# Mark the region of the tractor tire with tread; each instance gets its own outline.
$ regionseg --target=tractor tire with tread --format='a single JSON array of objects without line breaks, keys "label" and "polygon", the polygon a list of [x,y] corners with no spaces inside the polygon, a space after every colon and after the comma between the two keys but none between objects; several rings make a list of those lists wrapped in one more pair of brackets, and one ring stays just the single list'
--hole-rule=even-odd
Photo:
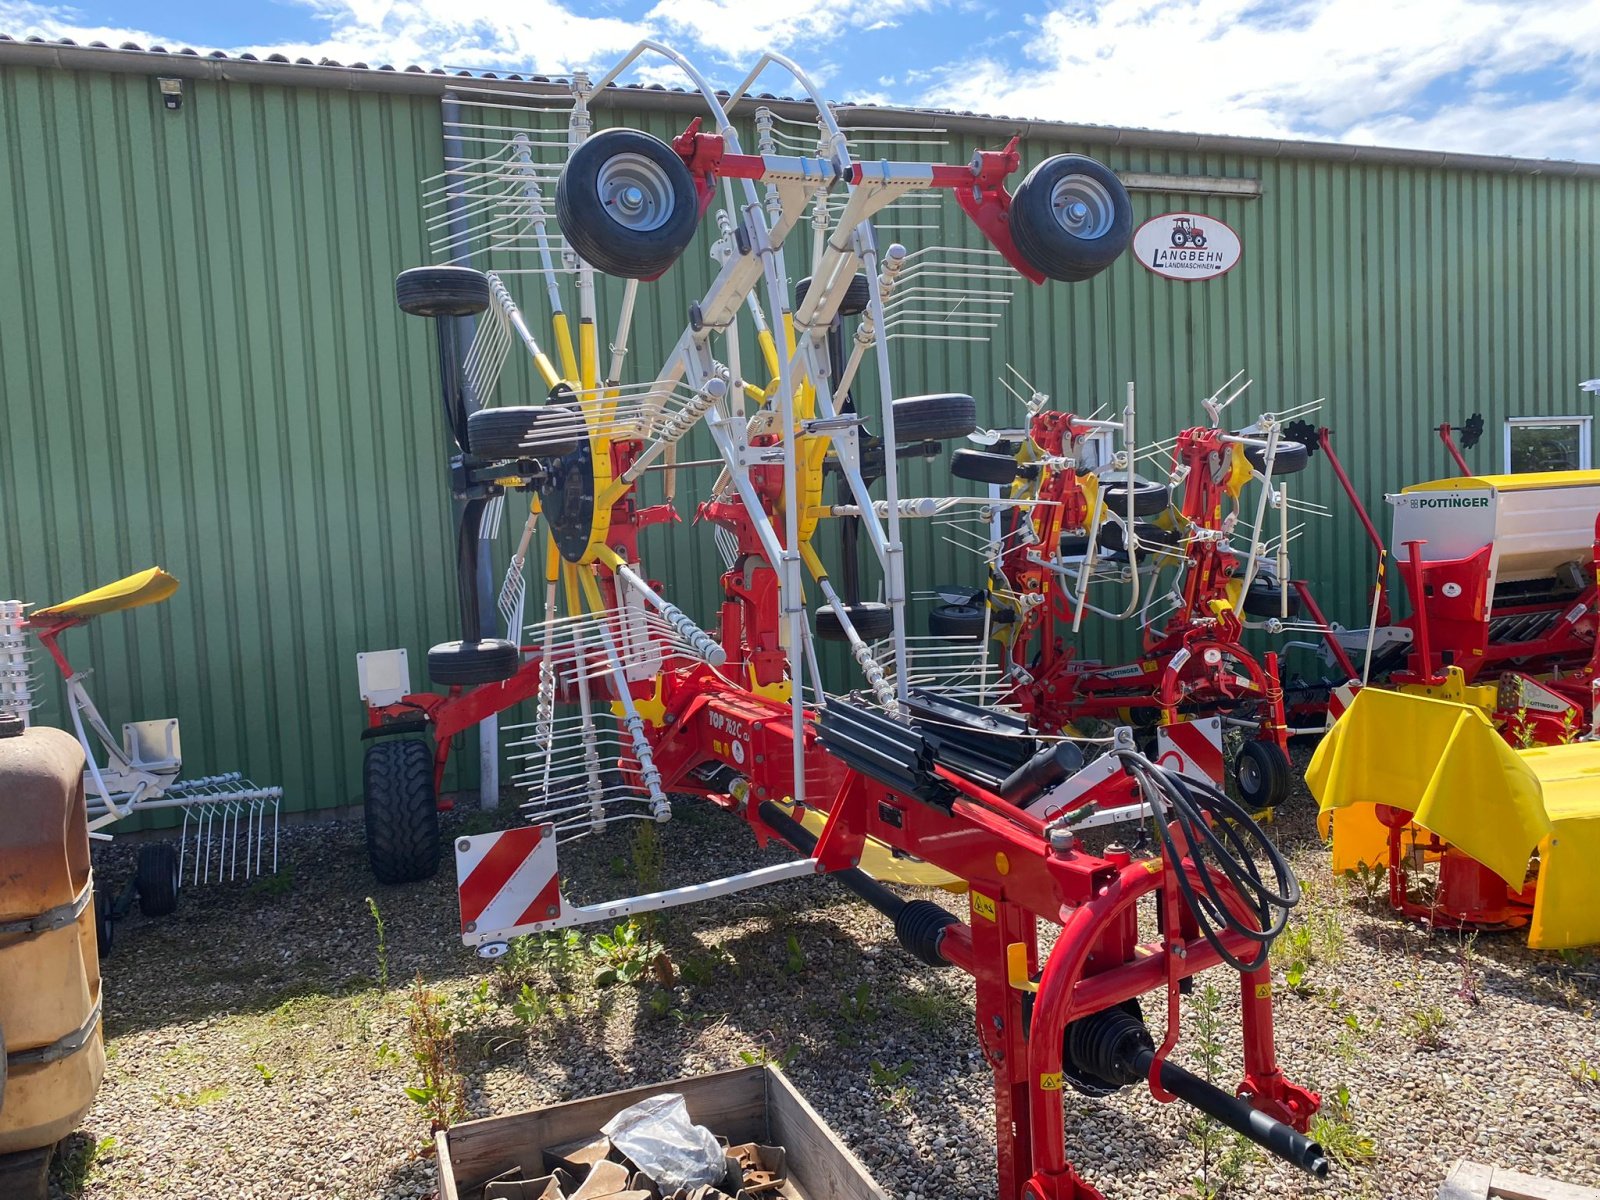
[{"label": "tractor tire with tread", "polygon": [[[868,643],[891,634],[893,627],[892,611],[886,603],[865,602],[846,606],[846,615],[862,640]],[[815,612],[814,627],[815,636],[820,640],[831,641],[846,641],[847,637],[841,624],[831,605],[819,607]]]},{"label": "tractor tire with tread", "polygon": [[[851,317],[860,315],[867,310],[870,300],[870,286],[865,273],[857,273],[848,286],[836,314],[841,317]],[[811,285],[812,277],[806,276],[795,285],[795,309],[799,308]]]},{"label": "tractor tire with tread", "polygon": [[952,475],[958,478],[990,484],[1008,485],[1018,477],[1019,465],[1014,456],[967,448],[959,448],[950,455],[950,470]]},{"label": "tractor tire with tread", "polygon": [[138,901],[141,913],[147,917],[158,917],[171,914],[177,908],[179,885],[179,860],[176,848],[167,841],[142,844],[138,849],[136,872]]},{"label": "tractor tire with tread", "polygon": [[364,814],[368,860],[376,880],[386,884],[404,884],[429,879],[436,873],[440,862],[439,827],[434,781],[434,760],[427,741],[419,736],[378,741],[367,746],[364,762]]},{"label": "tractor tire with tread", "polygon": [[430,680],[442,686],[461,686],[504,681],[515,674],[521,664],[521,651],[515,643],[501,639],[489,638],[474,642],[452,641],[431,647],[428,654],[428,672]]},{"label": "tractor tire with tread", "polygon": [[[561,172],[556,188],[555,209],[558,225],[574,252],[594,269],[619,278],[649,280],[660,276],[680,258],[698,230],[701,217],[694,179],[686,163],[667,142],[638,130],[614,127],[594,134],[573,150]],[[648,209],[625,210],[628,191],[636,193]]]},{"label": "tractor tire with tread", "polygon": [[923,441],[944,441],[964,438],[977,428],[976,401],[969,395],[954,393],[940,393],[899,398],[893,401],[896,443],[901,444]]},{"label": "tractor tire with tread", "polygon": [[101,889],[98,880],[95,886],[94,899],[97,954],[103,960],[109,956],[114,946],[115,920],[114,909],[114,895]]},{"label": "tractor tire with tread", "polygon": [[582,414],[566,406],[506,406],[480,409],[467,416],[468,450],[477,457],[491,461],[563,457],[576,449],[586,433]]},{"label": "tractor tire with tread", "polygon": [[[1307,445],[1297,441],[1283,440],[1278,443],[1273,458],[1272,476],[1278,477],[1296,474],[1305,469],[1309,462],[1310,453]],[[1256,471],[1266,471],[1266,452],[1262,447],[1244,446],[1243,451],[1245,459]]]},{"label": "tractor tire with tread", "polygon": [[491,300],[489,282],[484,274],[472,268],[457,266],[415,267],[403,272],[395,279],[396,303],[407,314],[428,317],[454,317],[474,315],[487,310]]},{"label": "tractor tire with tread", "polygon": [[[1136,479],[1133,483],[1133,512],[1136,517],[1156,516],[1166,511],[1171,503],[1170,489],[1165,483]],[[1128,484],[1120,480],[1116,482],[1103,484],[1098,491],[1100,500],[1119,515],[1125,515],[1128,491]]]},{"label": "tractor tire with tread", "polygon": [[[1247,615],[1265,618],[1282,618],[1284,609],[1282,603],[1282,589],[1278,584],[1257,579],[1243,596],[1242,608]],[[1298,618],[1301,609],[1300,598],[1297,592],[1289,591],[1287,611],[1289,619]]]},{"label": "tractor tire with tread", "polygon": [[[1055,155],[1036,166],[1016,189],[1009,211],[1009,225],[1016,248],[1030,265],[1049,278],[1065,282],[1084,282],[1109,266],[1126,250],[1132,238],[1132,207],[1126,189],[1115,173],[1097,160],[1081,155]],[[1076,230],[1068,226],[1073,220],[1065,211],[1069,202],[1082,203],[1086,210]]]},{"label": "tractor tire with tread", "polygon": [[985,610],[977,605],[942,603],[930,610],[928,620],[928,633],[933,636],[975,641],[982,638],[985,622]]},{"label": "tractor tire with tread", "polygon": [[1242,802],[1254,811],[1275,807],[1287,799],[1291,788],[1291,765],[1285,753],[1273,742],[1258,740],[1244,742],[1235,758],[1233,766],[1234,781]]}]

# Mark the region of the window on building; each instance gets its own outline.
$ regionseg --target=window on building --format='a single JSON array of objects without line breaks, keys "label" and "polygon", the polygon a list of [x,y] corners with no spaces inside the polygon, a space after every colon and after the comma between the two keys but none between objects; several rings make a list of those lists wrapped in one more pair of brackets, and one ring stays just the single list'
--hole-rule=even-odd
[{"label": "window on building", "polygon": [[1506,471],[1513,473],[1589,469],[1591,465],[1591,417],[1587,416],[1511,418],[1506,422],[1504,444]]}]

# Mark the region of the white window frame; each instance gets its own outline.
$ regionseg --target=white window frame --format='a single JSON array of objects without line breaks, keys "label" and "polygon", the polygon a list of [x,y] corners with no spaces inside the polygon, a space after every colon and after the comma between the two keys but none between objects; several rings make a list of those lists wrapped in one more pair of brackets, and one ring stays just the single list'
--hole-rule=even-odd
[{"label": "white window frame", "polygon": [[1513,417],[1506,420],[1503,429],[1503,468],[1505,473],[1512,473],[1511,445],[1513,428],[1576,426],[1579,430],[1578,455],[1579,459],[1577,470],[1589,470],[1592,466],[1592,415],[1555,415],[1557,416]]}]

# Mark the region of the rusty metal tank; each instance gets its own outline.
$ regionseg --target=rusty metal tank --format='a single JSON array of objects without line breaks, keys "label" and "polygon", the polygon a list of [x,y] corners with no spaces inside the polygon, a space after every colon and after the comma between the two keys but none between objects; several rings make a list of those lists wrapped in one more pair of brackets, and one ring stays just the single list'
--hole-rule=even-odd
[{"label": "rusty metal tank", "polygon": [[25,729],[19,717],[0,713],[0,1039],[6,1063],[0,1073],[0,1178],[8,1165],[60,1140],[79,1124],[94,1099],[106,1065],[101,1028],[101,987],[83,783],[84,755],[72,735],[50,728]]}]

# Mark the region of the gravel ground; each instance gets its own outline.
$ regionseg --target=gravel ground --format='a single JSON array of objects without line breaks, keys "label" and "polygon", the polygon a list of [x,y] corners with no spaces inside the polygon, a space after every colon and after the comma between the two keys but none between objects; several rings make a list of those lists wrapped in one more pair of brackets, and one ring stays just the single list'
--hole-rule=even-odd
[{"label": "gravel ground", "polygon": [[[105,976],[109,1071],[94,1109],[66,1147],[56,1191],[95,1200],[159,1197],[432,1197],[435,1188],[424,1119],[402,1088],[417,1081],[405,1039],[408,984],[420,971],[465,1026],[459,1045],[470,1115],[489,1115],[768,1058],[783,1063],[791,1078],[891,1195],[902,1200],[993,1200],[994,1183],[991,1085],[971,1028],[972,984],[956,971],[927,971],[896,948],[889,923],[830,883],[795,882],[667,914],[660,937],[685,976],[665,999],[655,985],[594,988],[592,961],[572,964],[573,984],[559,985],[546,965],[487,965],[460,948],[449,864],[427,885],[379,890],[367,875],[358,823],[300,825],[284,834],[288,868],[272,886],[219,886],[188,894],[175,918],[123,921]],[[1204,1168],[1190,1112],[1131,1089],[1099,1101],[1068,1093],[1068,1155],[1110,1198],[1208,1195],[1197,1175],[1231,1195],[1427,1198],[1462,1156],[1577,1183],[1600,1182],[1600,965],[1593,956],[1532,954],[1515,934],[1429,937],[1330,876],[1303,796],[1272,827],[1308,887],[1296,942],[1281,955],[1277,1026],[1280,1060],[1292,1080],[1337,1096],[1325,1134],[1347,1157],[1321,1185],[1263,1156],[1222,1145]],[[667,885],[770,862],[730,817],[685,803],[661,834]],[[620,834],[564,849],[566,871],[589,885],[580,901],[623,892],[632,882],[628,836]],[[1218,1082],[1236,1079],[1236,1017],[1225,1005],[1220,1012]],[[548,1010],[529,1023],[508,1004],[524,979]],[[386,935],[388,988],[381,987],[378,942],[366,896],[378,900]],[[1176,1057],[1197,1070],[1194,1003]],[[127,869],[126,848],[113,847],[100,870],[114,879]],[[1207,976],[1227,998],[1233,982],[1224,968]]]}]

